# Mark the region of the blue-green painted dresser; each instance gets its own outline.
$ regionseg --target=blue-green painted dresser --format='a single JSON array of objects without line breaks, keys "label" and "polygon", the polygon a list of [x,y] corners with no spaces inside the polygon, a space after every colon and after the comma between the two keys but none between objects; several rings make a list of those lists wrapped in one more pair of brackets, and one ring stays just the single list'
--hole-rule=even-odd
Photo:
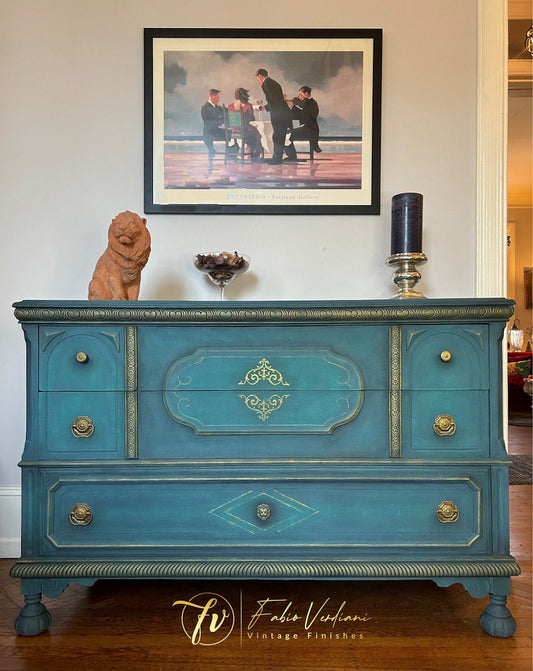
[{"label": "blue-green painted dresser", "polygon": [[27,301],[14,304],[27,341],[27,437],[21,465],[23,485],[22,554],[11,573],[20,579],[26,602],[16,623],[18,633],[31,636],[47,629],[50,619],[40,595],[58,596],[72,580],[88,585],[101,578],[431,579],[443,587],[459,581],[474,597],[492,596],[480,624],[490,635],[511,636],[516,625],[505,603],[518,566],[509,553],[508,459],[502,436],[502,333],[513,303],[504,299],[240,303]]}]

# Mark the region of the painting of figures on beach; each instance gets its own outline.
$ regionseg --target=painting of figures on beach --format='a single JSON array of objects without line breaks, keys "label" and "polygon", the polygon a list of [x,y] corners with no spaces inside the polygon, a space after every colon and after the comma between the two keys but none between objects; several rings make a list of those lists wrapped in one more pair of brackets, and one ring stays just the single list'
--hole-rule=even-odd
[{"label": "painting of figures on beach", "polygon": [[380,102],[381,98],[381,31],[298,31],[232,30],[145,30],[145,212],[230,213],[379,213]]}]

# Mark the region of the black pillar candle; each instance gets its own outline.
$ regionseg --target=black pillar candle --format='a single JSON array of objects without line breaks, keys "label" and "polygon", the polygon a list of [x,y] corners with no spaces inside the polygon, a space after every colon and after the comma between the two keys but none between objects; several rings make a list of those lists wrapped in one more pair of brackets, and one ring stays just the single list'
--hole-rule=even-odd
[{"label": "black pillar candle", "polygon": [[422,253],[422,232],[423,198],[422,194],[416,193],[403,193],[393,196],[392,201],[391,226],[391,255],[403,253]]}]

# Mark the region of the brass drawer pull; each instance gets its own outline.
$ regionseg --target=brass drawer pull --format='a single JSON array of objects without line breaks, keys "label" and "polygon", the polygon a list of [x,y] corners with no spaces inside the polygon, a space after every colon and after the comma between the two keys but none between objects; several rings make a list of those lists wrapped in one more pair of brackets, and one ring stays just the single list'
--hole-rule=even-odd
[{"label": "brass drawer pull", "polygon": [[455,523],[458,519],[460,514],[458,509],[456,505],[453,501],[442,501],[439,505],[437,509],[436,515],[438,519],[442,523]]},{"label": "brass drawer pull", "polygon": [[257,516],[261,521],[265,521],[269,519],[271,515],[271,509],[269,505],[265,503],[262,503],[258,505],[256,510]]},{"label": "brass drawer pull", "polygon": [[447,363],[452,360],[452,355],[449,351],[445,350],[441,352],[440,357],[440,358],[443,362]]},{"label": "brass drawer pull", "polygon": [[84,364],[88,362],[89,358],[87,354],[86,353],[81,351],[76,354],[76,358],[77,362]]},{"label": "brass drawer pull", "polygon": [[85,526],[90,524],[92,520],[93,516],[92,512],[90,508],[87,504],[83,503],[76,503],[69,514],[69,519],[70,523],[76,526]]},{"label": "brass drawer pull", "polygon": [[93,422],[89,417],[85,416],[78,416],[74,421],[71,428],[72,433],[75,437],[80,438],[87,438],[92,436],[94,432],[95,428]]},{"label": "brass drawer pull", "polygon": [[456,431],[456,425],[453,419],[450,415],[444,414],[438,416],[434,421],[433,429],[436,435],[441,436],[449,436],[453,435]]}]

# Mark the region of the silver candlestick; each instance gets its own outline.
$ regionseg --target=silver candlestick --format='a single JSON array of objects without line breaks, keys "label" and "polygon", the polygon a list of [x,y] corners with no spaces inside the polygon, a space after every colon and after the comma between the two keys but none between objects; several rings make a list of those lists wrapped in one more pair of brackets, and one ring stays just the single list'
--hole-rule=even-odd
[{"label": "silver candlestick", "polygon": [[404,299],[419,298],[426,298],[423,294],[414,290],[415,286],[422,277],[416,266],[426,262],[427,258],[423,253],[417,252],[406,252],[391,255],[387,258],[386,263],[392,266],[397,266],[397,270],[393,273],[393,280],[399,290],[392,298]]}]

